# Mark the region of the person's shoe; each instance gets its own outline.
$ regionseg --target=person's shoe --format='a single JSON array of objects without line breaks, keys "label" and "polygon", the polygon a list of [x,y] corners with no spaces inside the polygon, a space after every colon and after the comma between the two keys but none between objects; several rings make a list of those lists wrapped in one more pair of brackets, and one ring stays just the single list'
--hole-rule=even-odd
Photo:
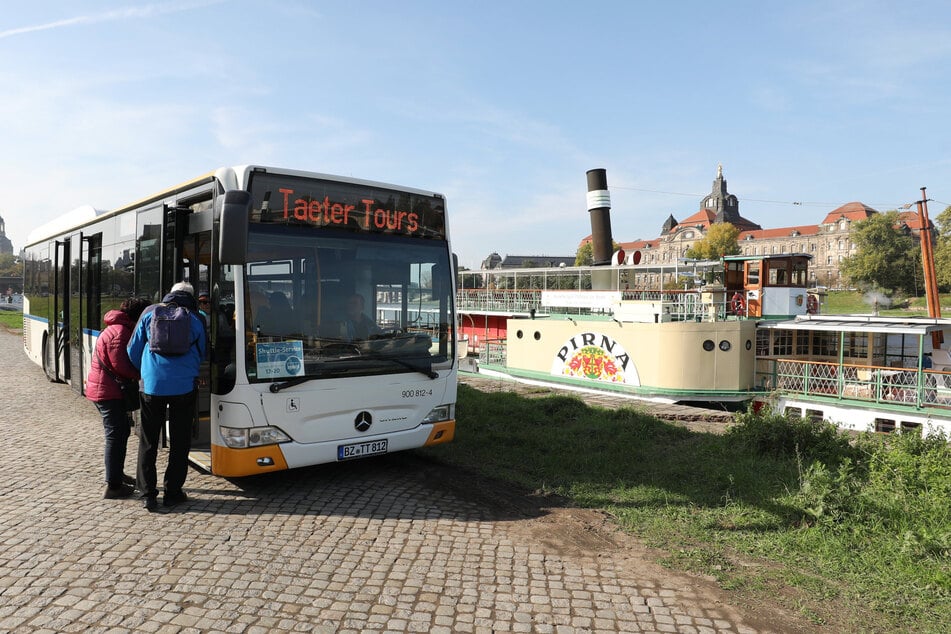
[{"label": "person's shoe", "polygon": [[166,507],[170,507],[175,506],[184,502],[187,500],[187,495],[182,491],[175,491],[173,492],[166,492],[163,498],[163,505]]},{"label": "person's shoe", "polygon": [[157,497],[153,496],[148,496],[144,498],[143,506],[146,510],[150,512],[154,512],[158,509],[158,504]]},{"label": "person's shoe", "polygon": [[133,493],[134,489],[130,486],[126,484],[120,484],[116,486],[107,485],[103,497],[105,499],[117,499],[129,497]]},{"label": "person's shoe", "polygon": [[136,478],[123,473],[122,478],[122,483],[130,486],[135,487],[136,485]]}]

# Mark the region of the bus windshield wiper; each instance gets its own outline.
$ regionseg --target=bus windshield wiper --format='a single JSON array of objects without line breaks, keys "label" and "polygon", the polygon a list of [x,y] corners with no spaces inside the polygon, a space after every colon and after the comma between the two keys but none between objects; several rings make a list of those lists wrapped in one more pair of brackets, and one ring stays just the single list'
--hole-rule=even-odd
[{"label": "bus windshield wiper", "polygon": [[353,361],[364,361],[368,360],[377,361],[389,361],[401,366],[412,371],[421,373],[431,379],[435,379],[439,377],[438,372],[428,368],[417,365],[398,357],[388,355],[376,354],[362,354],[360,355],[351,355],[334,359],[330,362]]},{"label": "bus windshield wiper", "polygon": [[382,355],[363,355],[364,358],[369,358],[375,360],[384,360],[389,361],[408,369],[423,374],[431,379],[435,379],[439,377],[438,372],[432,370],[431,366],[428,368],[417,365],[398,357]]},{"label": "bus windshield wiper", "polygon": [[314,379],[317,377],[309,376],[300,376],[287,380],[287,381],[271,383],[269,389],[271,393],[277,393],[286,388],[295,386]]},{"label": "bus windshield wiper", "polygon": [[[439,373],[430,368],[422,367],[400,358],[386,355],[349,355],[347,356],[324,360],[323,365],[343,362],[366,361],[388,361],[412,371],[421,373],[431,379],[439,378]],[[281,382],[270,383],[269,388],[270,393],[277,393],[282,390],[322,377],[312,375],[295,377]],[[344,368],[324,368],[322,374],[341,372]]]}]

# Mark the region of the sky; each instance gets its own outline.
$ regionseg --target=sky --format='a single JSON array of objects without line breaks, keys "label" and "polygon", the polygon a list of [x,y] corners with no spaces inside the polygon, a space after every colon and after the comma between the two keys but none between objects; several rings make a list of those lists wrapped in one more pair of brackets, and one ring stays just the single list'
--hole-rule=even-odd
[{"label": "sky", "polygon": [[438,1],[172,0],[148,2],[54,0],[19,4],[0,14],[0,215],[17,252],[32,229],[84,204],[113,209],[222,166],[254,163],[357,177],[445,193],[452,246],[463,266],[476,269],[488,254],[571,256],[591,229],[585,198],[587,170],[606,168],[614,241],[656,238],[669,214],[679,221],[696,212],[722,164],[729,191],[738,197],[740,214],[768,228],[820,223],[830,210],[856,200],[884,212],[919,199],[926,185],[932,219],[951,201],[951,2],[936,1],[602,1],[528,0]]}]

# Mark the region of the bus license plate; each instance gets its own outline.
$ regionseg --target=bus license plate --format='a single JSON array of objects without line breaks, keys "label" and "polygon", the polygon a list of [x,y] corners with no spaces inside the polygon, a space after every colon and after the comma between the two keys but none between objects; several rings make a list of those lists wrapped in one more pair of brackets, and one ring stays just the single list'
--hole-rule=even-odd
[{"label": "bus license plate", "polygon": [[338,461],[365,457],[387,453],[388,449],[388,439],[383,439],[374,441],[338,446]]}]

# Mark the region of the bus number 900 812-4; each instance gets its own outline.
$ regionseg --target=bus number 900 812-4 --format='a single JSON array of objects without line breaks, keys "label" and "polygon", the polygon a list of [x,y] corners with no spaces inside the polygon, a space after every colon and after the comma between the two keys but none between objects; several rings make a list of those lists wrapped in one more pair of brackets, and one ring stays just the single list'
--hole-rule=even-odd
[{"label": "bus number 900 812-4", "polygon": [[417,398],[421,397],[432,396],[432,389],[416,389],[414,390],[402,390],[402,398]]}]

